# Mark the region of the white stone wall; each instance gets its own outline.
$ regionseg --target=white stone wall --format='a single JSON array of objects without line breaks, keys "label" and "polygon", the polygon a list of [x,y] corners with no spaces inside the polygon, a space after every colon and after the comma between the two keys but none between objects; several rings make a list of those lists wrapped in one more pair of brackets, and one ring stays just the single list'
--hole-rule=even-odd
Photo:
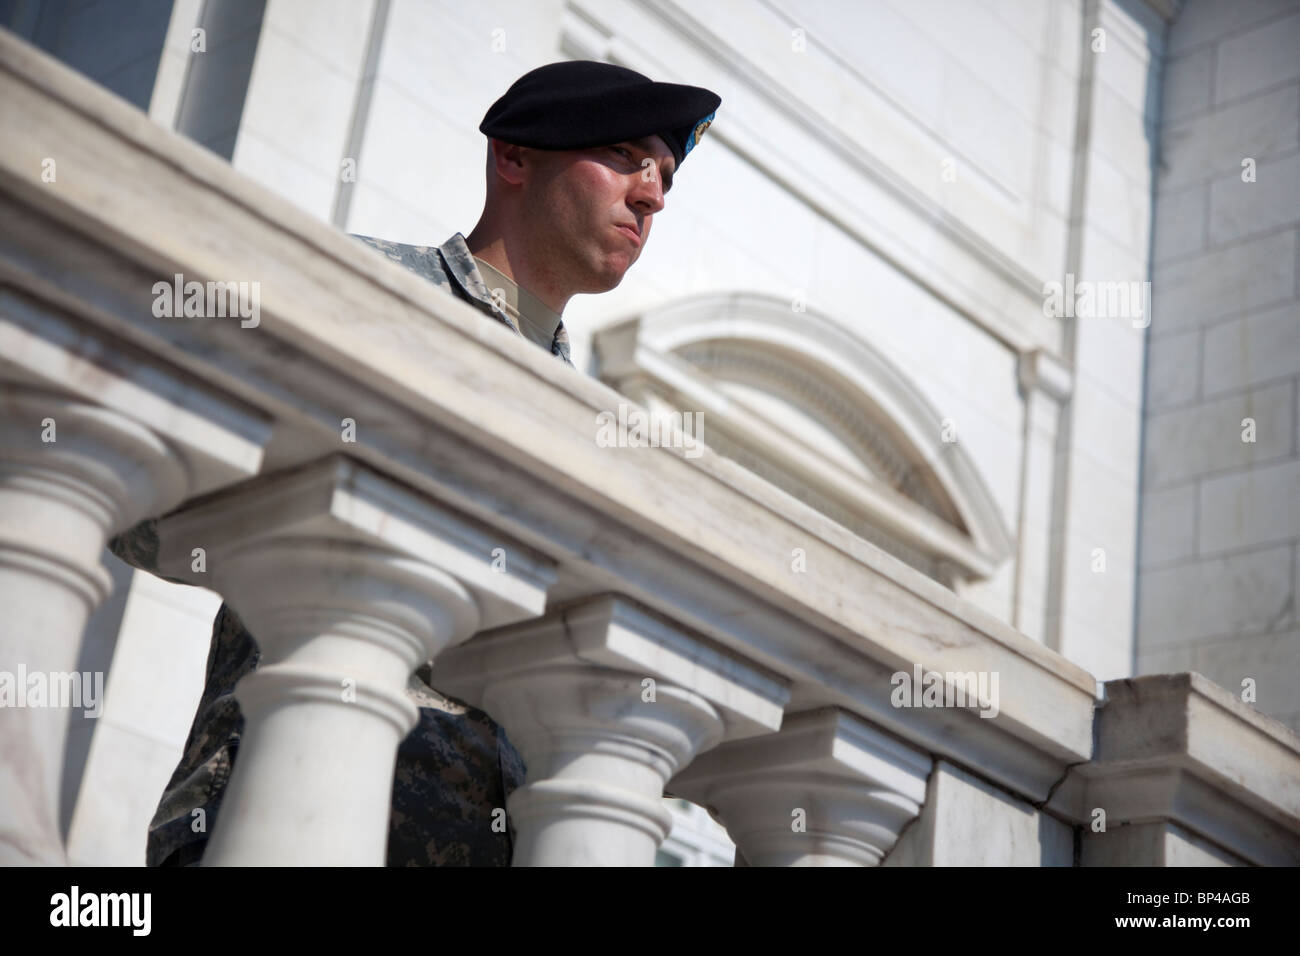
[{"label": "white stone wall", "polygon": [[361,87],[374,8],[371,0],[268,0],[232,158],[233,167],[259,181],[277,183],[277,191],[318,217],[329,220],[343,180],[342,162],[349,154],[354,112]]},{"label": "white stone wall", "polygon": [[[1104,681],[1131,673],[1137,492],[1145,318],[1131,314],[1080,315],[1064,320],[1063,354],[1074,372],[1073,392],[1063,412],[1056,461],[1056,496],[1052,520],[1052,572],[1048,596],[1048,644]],[[1162,21],[1146,4],[1104,0],[1084,5],[1080,36],[1080,75],[1067,253],[1055,280],[1095,283],[1141,283],[1148,275],[1151,163],[1149,143],[1157,121],[1150,90],[1160,73]]]},{"label": "white stone wall", "polygon": [[[1231,4],[1190,0],[1170,32],[1154,242],[1155,317],[1150,330],[1143,475],[1137,667],[1142,674],[1196,670],[1239,694],[1245,679],[1256,681],[1257,708],[1300,730],[1300,621],[1295,604],[1300,593],[1300,405],[1300,270],[1300,2],[1285,0]],[[1254,421],[1254,442],[1243,440],[1245,419]],[[1254,182],[1244,181],[1243,161],[1253,160]]]},{"label": "white stone wall", "polygon": [[1074,832],[1071,826],[944,761],[939,761],[929,779],[926,803],[919,818],[906,829],[882,866],[1073,866]]},{"label": "white stone wall", "polygon": [[[221,598],[207,589],[183,587],[130,569],[109,553],[104,561],[115,568],[115,577],[130,581],[124,607],[116,607],[121,622],[106,678],[104,712],[94,722],[93,739],[80,780],[80,795],[68,830],[69,861],[75,865],[145,865],[147,830],[161,795],[179,761],[203,688],[212,622]],[[100,642],[111,642],[113,635],[100,635]]]}]

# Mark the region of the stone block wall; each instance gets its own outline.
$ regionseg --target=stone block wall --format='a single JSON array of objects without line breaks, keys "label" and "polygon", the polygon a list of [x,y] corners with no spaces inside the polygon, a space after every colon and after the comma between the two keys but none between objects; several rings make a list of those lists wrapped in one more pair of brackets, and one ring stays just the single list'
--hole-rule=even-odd
[{"label": "stone block wall", "polygon": [[1224,3],[1189,0],[1170,30],[1163,104],[1153,257],[1153,321],[1149,331],[1140,537],[1137,673],[1165,673],[1196,670],[1239,695],[1253,680],[1258,709],[1300,730],[1300,561],[1300,270],[1300,1]]}]

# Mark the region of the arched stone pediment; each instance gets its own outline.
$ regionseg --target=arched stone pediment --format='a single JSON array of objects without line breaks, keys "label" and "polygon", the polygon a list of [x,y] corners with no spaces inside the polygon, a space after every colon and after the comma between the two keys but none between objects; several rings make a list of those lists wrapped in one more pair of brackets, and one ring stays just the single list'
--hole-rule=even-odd
[{"label": "arched stone pediment", "polygon": [[1011,554],[1011,542],[990,492],[960,443],[943,441],[942,418],[909,379],[875,349],[828,316],[812,310],[795,312],[788,301],[749,292],[694,297],[603,328],[594,338],[598,377],[654,410],[704,412],[710,426],[704,443],[747,467],[925,573],[945,583],[986,578]]}]

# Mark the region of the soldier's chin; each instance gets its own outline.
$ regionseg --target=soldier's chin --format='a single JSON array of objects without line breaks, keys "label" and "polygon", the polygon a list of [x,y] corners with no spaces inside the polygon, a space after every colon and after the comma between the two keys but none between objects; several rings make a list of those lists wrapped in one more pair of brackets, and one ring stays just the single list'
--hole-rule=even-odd
[{"label": "soldier's chin", "polygon": [[617,287],[632,264],[630,262],[625,265],[613,265],[593,278],[593,287],[588,290],[591,294],[597,294],[609,291]]}]

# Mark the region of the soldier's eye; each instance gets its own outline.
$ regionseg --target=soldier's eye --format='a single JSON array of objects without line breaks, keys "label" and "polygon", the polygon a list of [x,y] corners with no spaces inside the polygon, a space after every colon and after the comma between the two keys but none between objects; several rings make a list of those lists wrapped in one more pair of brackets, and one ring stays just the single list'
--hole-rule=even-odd
[{"label": "soldier's eye", "polygon": [[630,151],[625,148],[621,147],[611,147],[612,150],[622,155],[626,158],[630,160],[632,159],[632,155]]}]

